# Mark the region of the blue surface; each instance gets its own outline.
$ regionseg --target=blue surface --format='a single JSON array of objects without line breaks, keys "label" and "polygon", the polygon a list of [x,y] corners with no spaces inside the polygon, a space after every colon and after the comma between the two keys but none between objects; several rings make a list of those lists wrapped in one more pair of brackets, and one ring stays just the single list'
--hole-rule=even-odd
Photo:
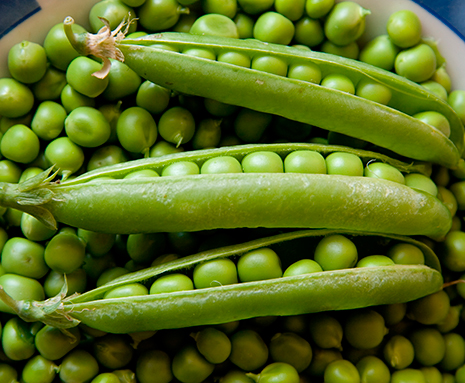
[{"label": "blue surface", "polygon": [[0,38],[5,35],[16,26],[40,10],[41,8],[39,4],[36,0],[0,0]]},{"label": "blue surface", "polygon": [[413,0],[434,15],[443,22],[465,41],[465,0]]}]

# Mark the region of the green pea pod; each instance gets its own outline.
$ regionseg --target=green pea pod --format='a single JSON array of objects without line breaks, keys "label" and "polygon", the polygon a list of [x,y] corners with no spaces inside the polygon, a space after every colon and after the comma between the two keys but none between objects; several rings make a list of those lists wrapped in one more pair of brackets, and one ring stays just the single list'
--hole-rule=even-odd
[{"label": "green pea pod", "polygon": [[[124,39],[124,33],[119,29],[111,33],[108,27],[102,29],[97,37],[90,35],[74,35],[71,30],[72,18],[67,18],[64,22],[71,42],[83,54],[94,54],[108,62],[108,57],[122,60],[141,76],[153,82],[181,93],[199,96],[268,113],[279,115],[367,141],[406,157],[436,163],[451,168],[456,167],[461,159],[464,145],[463,123],[447,103],[423,87],[392,73],[361,62],[329,54],[252,40],[245,40],[185,34],[174,32],[150,35],[139,39]],[[181,53],[186,48],[207,49],[217,55],[226,52],[240,52],[252,58],[265,55],[278,58],[288,65],[317,65],[323,77],[331,72],[347,76],[356,85],[362,80],[369,80],[384,85],[392,94],[389,104],[383,105],[351,94],[312,83],[214,60],[209,60]],[[451,132],[449,138],[437,129],[411,116],[426,110],[436,111],[444,115],[450,123]],[[104,69],[95,75],[104,77],[108,66],[104,64]],[[174,50],[157,48],[159,44],[172,46]],[[97,38],[100,44],[92,43]]]},{"label": "green pea pod", "polygon": [[408,237],[381,235],[378,240],[386,245],[404,242],[416,245],[424,252],[427,265],[403,265],[357,268],[318,272],[309,274],[185,291],[121,298],[101,299],[105,292],[115,287],[131,283],[144,281],[166,272],[189,268],[209,260],[242,255],[251,250],[285,243],[287,247],[292,241],[338,234],[367,238],[372,234],[323,230],[306,230],[289,232],[234,245],[206,251],[126,275],[86,293],[65,298],[65,291],[45,302],[13,301],[0,288],[0,298],[10,303],[21,318],[27,321],[40,321],[64,329],[73,327],[81,323],[106,332],[122,333],[223,323],[260,316],[295,315],[330,310],[344,310],[384,304],[407,302],[438,291],[442,288],[443,281],[436,255],[424,244]]}]

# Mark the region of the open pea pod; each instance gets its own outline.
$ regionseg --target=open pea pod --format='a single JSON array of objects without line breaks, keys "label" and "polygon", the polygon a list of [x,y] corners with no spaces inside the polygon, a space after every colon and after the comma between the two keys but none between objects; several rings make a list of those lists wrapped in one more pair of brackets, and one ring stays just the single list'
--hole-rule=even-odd
[{"label": "open pea pod", "polygon": [[[463,124],[452,108],[444,101],[423,87],[395,74],[358,61],[329,54],[252,40],[245,40],[171,32],[156,34],[136,39],[124,39],[124,34],[118,30],[112,34],[106,26],[95,37],[89,34],[75,35],[71,32],[72,18],[67,18],[64,23],[69,39],[81,54],[91,54],[104,59],[107,63],[99,75],[104,76],[109,66],[108,58],[121,60],[144,78],[180,93],[214,99],[226,103],[277,115],[364,140],[409,158],[436,163],[451,168],[457,167],[462,155],[464,144]],[[307,81],[286,77],[216,60],[212,60],[181,53],[188,48],[208,49],[217,55],[227,52],[239,52],[252,59],[259,56],[271,56],[282,60],[288,65],[317,65],[323,75],[337,73],[347,76],[356,84],[363,80],[369,80],[386,87],[393,94],[387,106],[364,98]],[[445,116],[450,124],[450,136],[412,116],[423,111],[435,111]]]},{"label": "open pea pod", "polygon": [[[443,281],[437,258],[433,251],[422,243],[408,237],[383,235],[375,237],[368,233],[322,230],[305,230],[288,232],[243,243],[206,251],[126,275],[86,293],[65,298],[65,292],[44,302],[14,301],[0,288],[0,298],[7,302],[25,321],[41,321],[47,324],[65,329],[82,323],[100,330],[113,333],[123,333],[216,324],[262,316],[279,316],[296,315],[331,310],[344,310],[393,303],[408,302],[438,291],[442,288]],[[227,257],[239,257],[254,249],[284,245],[287,249],[302,240],[320,238],[333,234],[341,234],[349,237],[374,240],[378,250],[399,243],[408,243],[419,247],[425,256],[426,265],[401,265],[352,268],[292,276],[199,289],[121,298],[104,298],[102,294],[114,288],[137,282],[151,281],[159,275],[191,268],[200,263]],[[295,248],[308,250],[308,245],[305,241],[303,245],[297,244]],[[311,257],[311,254],[301,253],[301,258]]]},{"label": "open pea pod", "polygon": [[[157,158],[138,160],[96,170],[67,181],[49,181],[47,171],[21,184],[2,184],[0,190],[0,205],[17,209],[35,216],[50,227],[56,227],[56,222],[93,231],[122,234],[164,232],[195,231],[223,228],[323,228],[405,235],[424,235],[439,239],[446,235],[452,224],[451,212],[436,196],[400,183],[373,177],[293,173],[253,173],[201,174],[137,178],[119,178],[137,170],[152,169],[159,171],[165,166],[178,161],[187,160],[200,164],[211,158],[227,154],[239,159],[257,150],[269,150],[284,157],[291,149],[316,147],[303,144],[292,144],[282,145],[271,144],[229,148],[211,149],[170,155]],[[362,154],[367,162],[372,154],[347,148],[338,147],[343,151]],[[412,171],[416,166],[393,161],[405,172]],[[425,170],[420,164],[418,169]]]}]

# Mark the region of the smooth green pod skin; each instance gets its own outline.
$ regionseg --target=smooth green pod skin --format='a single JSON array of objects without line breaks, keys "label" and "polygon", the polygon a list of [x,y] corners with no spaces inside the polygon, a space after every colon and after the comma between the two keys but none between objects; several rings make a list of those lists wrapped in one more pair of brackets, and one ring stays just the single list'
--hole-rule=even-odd
[{"label": "smooth green pod skin", "polygon": [[[268,113],[275,114],[368,141],[410,158],[437,163],[451,168],[456,167],[463,150],[463,126],[460,119],[446,102],[419,85],[384,70],[358,61],[324,53],[304,50],[298,48],[249,40],[232,39],[208,36],[199,36],[173,32],[146,36],[139,39],[123,39],[115,45],[124,57],[125,63],[141,76],[157,84],[182,93],[199,96]],[[200,58],[146,46],[156,44],[169,44],[181,51],[187,47],[209,49],[218,54],[225,51],[243,52],[252,57],[265,54],[281,59],[290,64],[311,62],[319,65],[323,77],[330,72],[346,75],[355,83],[368,78],[378,80],[392,90],[392,98],[388,106],[383,105],[314,84],[212,60],[207,61]],[[423,110],[433,110],[443,113],[451,123],[452,134],[449,139],[426,124],[410,116]],[[73,36],[76,45],[85,44],[86,36]],[[65,25],[72,26],[71,18],[67,18]],[[184,66],[190,70],[181,71]]]},{"label": "smooth green pod skin", "polygon": [[[64,299],[62,294],[45,302],[23,301],[8,301],[24,321],[41,321],[55,327],[72,328],[81,322],[104,332],[120,333],[223,323],[260,316],[292,315],[329,310],[349,309],[414,300],[440,290],[443,282],[438,259],[428,246],[409,237],[376,235],[388,240],[411,243],[421,248],[429,265],[403,265],[348,269],[324,272],[209,288],[126,298],[101,299],[105,292],[117,287],[149,279],[166,272],[189,268],[206,261],[245,254],[252,250],[303,238],[327,236],[335,232],[328,230],[305,230],[284,233],[239,244],[206,251],[125,275],[87,293]],[[347,235],[358,236],[372,234],[349,232],[342,232]],[[1,299],[9,299],[0,288]]]},{"label": "smooth green pod skin", "polygon": [[[447,233],[452,223],[450,211],[436,197],[400,184],[373,178],[299,173],[269,174],[251,173],[190,175],[181,177],[165,177],[129,179],[102,179],[122,177],[135,170],[152,169],[161,174],[164,166],[182,161],[191,161],[199,166],[208,159],[220,155],[232,155],[240,160],[248,154],[265,148],[283,156],[295,149],[313,148],[322,152],[344,151],[360,155],[366,160],[375,158],[396,164],[399,169],[408,172],[415,169],[421,172],[428,170],[420,165],[410,165],[369,152],[336,146],[324,146],[316,144],[271,144],[267,145],[249,145],[178,153],[161,157],[137,160],[98,169],[68,181],[49,183],[41,177],[47,177],[47,173],[20,185],[3,184],[0,195],[0,205],[25,211],[53,227],[59,222],[86,230],[124,234],[139,233],[195,231],[217,228],[257,227],[326,228],[409,235],[425,235],[441,238]],[[97,178],[99,182],[89,182]]]}]

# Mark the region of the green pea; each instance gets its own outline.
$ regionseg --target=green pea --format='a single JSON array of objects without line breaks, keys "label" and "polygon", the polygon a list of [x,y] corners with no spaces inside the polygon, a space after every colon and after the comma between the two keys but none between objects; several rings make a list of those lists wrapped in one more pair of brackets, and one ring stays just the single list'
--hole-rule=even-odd
[{"label": "green pea", "polygon": [[[437,324],[436,327],[440,332],[444,334],[453,331],[459,325],[462,308],[460,305],[450,306],[447,316],[444,319],[444,320]],[[457,287],[457,291],[459,295],[463,297],[463,292],[460,291],[460,287],[464,285],[460,283]]]},{"label": "green pea", "polygon": [[348,238],[342,235],[334,234],[323,238],[318,243],[314,253],[314,260],[321,266],[323,270],[335,270],[354,267],[358,259],[358,252],[354,243]]},{"label": "green pea", "polygon": [[230,259],[224,258],[209,261],[196,265],[193,272],[193,280],[195,288],[206,288],[233,284],[238,282],[236,265]]},{"label": "green pea", "polygon": [[147,80],[142,83],[139,87],[137,91],[136,98],[136,102],[137,106],[141,107],[153,114],[158,114],[163,112],[168,106],[170,101],[171,95],[170,90],[159,85],[153,83]]},{"label": "green pea", "polygon": [[323,78],[321,82],[321,86],[327,87],[333,89],[339,90],[346,93],[355,94],[355,88],[353,83],[347,76],[339,74],[329,74]]},{"label": "green pea", "polygon": [[359,56],[359,60],[386,70],[392,70],[394,67],[396,57],[399,51],[399,49],[392,41],[388,35],[384,34],[376,37],[369,41],[361,50]]},{"label": "green pea", "polygon": [[72,110],[65,120],[65,130],[68,137],[75,143],[84,147],[97,147],[102,145],[110,138],[111,130],[110,124],[103,114],[97,109],[87,106],[83,106]]},{"label": "green pea", "polygon": [[267,42],[288,45],[294,37],[295,31],[294,23],[285,16],[277,12],[270,11],[260,15],[256,21],[253,30],[253,37],[259,40]]},{"label": "green pea", "polygon": [[197,18],[193,24],[189,32],[192,34],[201,35],[205,35],[225,37],[234,38],[239,38],[238,30],[236,25],[230,16],[225,15],[217,13],[208,13]]},{"label": "green pea", "polygon": [[296,334],[289,332],[275,334],[271,339],[269,345],[269,350],[271,358],[274,362],[279,362],[289,364],[299,373],[305,370],[310,364],[312,357],[312,349],[310,343],[302,337]]},{"label": "green pea", "polygon": [[22,371],[21,376],[21,380],[25,383],[51,383],[55,377],[59,370],[59,368],[54,362],[47,359],[40,355],[36,355],[27,361]]},{"label": "green pea", "polygon": [[195,134],[195,121],[193,115],[189,110],[178,105],[167,110],[162,114],[158,123],[158,131],[161,137],[168,142],[175,144],[178,148],[182,144],[189,142]]},{"label": "green pea", "polygon": [[446,90],[447,94],[450,94],[452,85],[451,84],[451,79],[449,74],[445,66],[445,63],[437,68],[431,79],[431,80],[436,82],[438,83]]},{"label": "green pea", "polygon": [[69,85],[80,93],[90,98],[94,98],[102,94],[105,89],[108,85],[109,80],[108,76],[101,79],[92,75],[102,68],[102,64],[86,56],[79,56],[71,61],[66,71],[66,78]]},{"label": "green pea", "polygon": [[262,13],[272,7],[274,3],[274,0],[238,0],[238,4],[242,10],[246,13],[253,15]]},{"label": "green pea", "polygon": [[339,321],[333,316],[327,313],[318,313],[310,316],[309,325],[309,332],[312,340],[318,347],[326,349],[337,349],[341,350],[342,348],[341,344],[343,339],[343,328]]},{"label": "green pea", "polygon": [[411,302],[409,302],[407,315],[411,319],[425,325],[430,325],[440,323],[447,316],[450,306],[450,298],[444,290],[442,290]]},{"label": "green pea", "polygon": [[373,81],[367,80],[362,80],[358,83],[355,95],[382,104],[387,105],[391,99],[392,95],[391,90],[386,86],[382,84]]},{"label": "green pea", "polygon": [[444,86],[438,82],[437,82],[433,80],[434,74],[430,81],[429,80],[422,83],[421,84],[422,86],[432,92],[438,97],[445,101],[447,101],[448,95],[448,93]]},{"label": "green pea", "polygon": [[323,156],[319,152],[313,151],[307,151],[299,150],[291,153],[287,155],[284,161],[284,167],[286,173],[292,172],[297,173],[307,173],[326,174],[326,162]]},{"label": "green pea", "polygon": [[104,98],[111,101],[118,100],[136,93],[141,83],[141,77],[124,63],[117,60],[111,59],[111,67],[108,76],[108,84],[102,94]]},{"label": "green pea", "polygon": [[264,133],[271,123],[273,118],[271,114],[259,112],[249,109],[243,108],[238,113],[234,122],[234,131],[238,138],[248,143],[259,142],[262,137]]},{"label": "green pea", "polygon": [[369,162],[366,166],[364,172],[364,176],[369,177],[383,179],[402,184],[405,184],[405,179],[402,173],[398,169],[391,165],[385,163],[379,162],[375,162],[371,163]]},{"label": "green pea", "polygon": [[420,19],[413,11],[407,10],[400,10],[391,14],[387,22],[386,29],[387,27],[387,32],[393,43],[402,48],[409,48],[419,43],[422,35],[422,27]]},{"label": "green pea", "polygon": [[47,58],[45,50],[42,45],[30,41],[24,40],[23,41],[12,46],[8,53],[8,68],[11,75],[14,79],[26,84],[34,83],[40,80],[45,74],[47,67]]},{"label": "green pea", "polygon": [[442,114],[434,111],[427,111],[419,113],[412,116],[434,127],[440,131],[449,138],[450,134],[450,124],[446,117]]},{"label": "green pea", "polygon": [[340,359],[342,360],[336,360],[328,364],[324,372],[324,381],[330,383],[336,383],[341,382],[341,379],[345,379],[342,381],[353,383],[360,383],[360,375],[355,365],[348,360]]},{"label": "green pea", "polygon": [[305,4],[305,10],[306,14],[312,18],[317,19],[321,18],[328,14],[333,7],[335,2],[333,1],[335,0],[307,0]]},{"label": "green pea", "polygon": [[100,233],[82,229],[78,229],[77,235],[85,241],[86,245],[86,250],[95,256],[103,255],[109,252],[113,246],[116,240],[116,236],[112,234]]},{"label": "green pea", "polygon": [[31,124],[31,130],[40,138],[47,141],[54,139],[60,135],[64,127],[64,123],[67,115],[66,111],[62,105],[53,101],[44,101],[40,103],[35,112]]},{"label": "green pea", "polygon": [[199,166],[196,163],[187,161],[182,161],[173,163],[165,167],[162,172],[161,176],[182,176],[186,175],[199,174],[200,170]]},{"label": "green pea", "polygon": [[262,56],[258,56],[253,58],[251,68],[256,70],[265,72],[270,73],[281,76],[286,76],[288,71],[288,66],[286,62],[282,59],[277,57],[264,55]]},{"label": "green pea", "polygon": [[438,192],[437,186],[435,184],[430,178],[422,174],[418,173],[410,173],[405,176],[405,184],[410,187],[421,190],[434,196],[437,196]]},{"label": "green pea", "polygon": [[[45,299],[45,294],[42,285],[35,279],[14,274],[6,273],[0,276],[0,285],[9,296],[16,300],[30,300],[41,301]],[[0,311],[6,313],[15,314],[14,310],[8,306],[2,301],[0,301]]]},{"label": "green pea", "polygon": [[432,48],[426,44],[419,44],[413,47],[403,50],[396,55],[395,68],[396,73],[412,81],[420,83],[430,79],[436,70],[436,57]]},{"label": "green pea", "polygon": [[443,335],[445,344],[445,353],[443,359],[440,361],[439,366],[443,371],[453,371],[457,369],[463,365],[465,361],[465,341],[463,337],[459,333],[452,332]]},{"label": "green pea", "polygon": [[201,4],[204,12],[208,14],[220,14],[228,17],[232,19],[236,14],[238,6],[237,5],[237,0],[202,0]]},{"label": "green pea", "polygon": [[371,267],[384,266],[388,266],[395,265],[394,261],[390,258],[386,256],[382,255],[369,255],[371,256],[366,256],[359,260],[356,265],[358,267]]},{"label": "green pea", "polygon": [[63,359],[60,366],[59,376],[62,382],[66,383],[70,383],[78,381],[84,382],[92,380],[98,373],[99,369],[98,363],[94,357],[89,352],[82,349],[76,349],[67,354]]},{"label": "green pea", "polygon": [[214,365],[206,360],[200,353],[195,346],[189,344],[185,346],[174,355],[172,363],[172,370],[174,377],[183,383],[199,383],[203,381],[213,373]]},{"label": "green pea", "polygon": [[357,59],[360,53],[360,49],[356,41],[342,46],[334,44],[331,40],[325,40],[321,46],[321,51],[327,53],[344,57],[352,59]]},{"label": "green pea", "polygon": [[225,362],[231,353],[231,341],[225,333],[213,327],[207,327],[192,335],[196,343],[196,345],[199,351],[206,359],[209,363],[217,364]]},{"label": "green pea", "polygon": [[0,147],[1,152],[5,158],[9,159],[9,160],[21,163],[30,163],[38,156],[40,148],[40,141],[36,134],[28,127],[21,124],[16,124],[6,131],[1,140]]},{"label": "green pea", "polygon": [[3,351],[7,358],[14,361],[27,360],[35,353],[34,341],[34,337],[31,331],[30,325],[22,320],[18,317],[13,317],[5,323],[2,329],[2,336],[1,338]]},{"label": "green pea", "polygon": [[192,140],[192,146],[194,150],[204,149],[216,147],[218,146],[221,136],[221,120],[207,118],[200,121],[198,125]]},{"label": "green pea", "polygon": [[343,46],[353,42],[359,38],[363,33],[365,29],[365,17],[370,14],[369,10],[365,9],[356,3],[349,1],[344,1],[333,6],[325,21],[324,28],[325,34],[328,39],[337,45]]},{"label": "green pea", "polygon": [[380,345],[388,331],[385,325],[384,318],[378,312],[371,309],[364,309],[353,311],[346,317],[344,325],[344,336],[350,345],[359,349],[370,349]]},{"label": "green pea", "polygon": [[221,156],[219,157],[215,157],[208,160],[201,166],[200,173],[203,174],[213,174],[234,173],[242,173],[242,168],[240,163],[235,157],[229,156]]},{"label": "green pea", "polygon": [[215,61],[216,59],[216,55],[214,51],[210,49],[202,48],[187,48],[182,51],[183,54],[198,57]]},{"label": "green pea", "polygon": [[178,291],[192,290],[194,289],[194,285],[191,279],[187,276],[183,274],[177,273],[172,274],[164,275],[155,280],[151,286],[149,293],[151,294],[166,293]]},{"label": "green pea", "polygon": [[238,369],[231,369],[227,371],[225,375],[220,378],[221,383],[253,383],[254,381],[246,372]]},{"label": "green pea", "polygon": [[[126,17],[127,19],[129,12],[132,16],[136,15],[133,9],[120,0],[104,0],[93,5],[89,12],[89,21],[92,33],[97,33],[104,25],[103,21],[99,17],[105,18],[109,23],[110,29],[114,30]],[[134,20],[128,31],[131,32],[136,32],[137,24]]]},{"label": "green pea", "polygon": [[269,355],[269,350],[267,345],[257,331],[249,329],[244,329],[236,332],[230,337],[232,347],[229,359],[234,365],[245,371],[253,371],[265,365]]},{"label": "green pea", "polygon": [[81,168],[84,161],[84,154],[82,149],[67,137],[58,137],[50,142],[45,149],[45,155],[47,162],[51,165],[55,165],[60,174],[66,176],[74,173]]},{"label": "green pea", "polygon": [[171,369],[171,361],[169,356],[165,351],[153,349],[151,350],[146,350],[138,357],[136,365],[136,377],[140,383],[168,383],[172,380],[173,376]]},{"label": "green pea", "polygon": [[95,378],[92,379],[91,383],[120,383],[120,380],[116,374],[109,372],[105,372],[107,373],[102,373],[98,374]]},{"label": "green pea", "polygon": [[414,383],[426,383],[425,377],[424,376],[421,370],[412,368],[406,368],[406,369],[394,371],[391,376],[391,383],[416,382]]},{"label": "green pea", "polygon": [[295,368],[291,364],[279,362],[275,362],[268,365],[257,375],[253,374],[249,374],[249,376],[252,376],[257,383],[296,383],[300,382],[299,374]]},{"label": "green pea", "polygon": [[111,370],[119,369],[127,366],[132,359],[134,354],[134,349],[130,344],[128,338],[119,334],[108,334],[98,338],[92,344],[93,356],[95,357],[99,364]]},{"label": "green pea", "polygon": [[313,260],[309,259],[302,259],[292,264],[284,271],[283,275],[284,277],[291,276],[306,274],[323,271],[321,267],[318,263]]},{"label": "green pea", "polygon": [[222,62],[229,63],[235,65],[246,67],[250,67],[251,63],[251,61],[250,57],[245,54],[238,52],[223,52],[218,55],[217,60],[217,61]]},{"label": "green pea", "polygon": [[290,78],[296,79],[313,83],[319,84],[321,80],[321,71],[317,65],[309,63],[304,65],[296,64],[291,64],[289,67],[287,76]]},{"label": "green pea", "polygon": [[408,336],[414,348],[415,360],[423,366],[432,366],[437,364],[444,358],[446,347],[444,337],[438,330],[433,328],[424,327],[422,328],[416,329]]},{"label": "green pea", "polygon": [[65,109],[67,113],[69,113],[76,108],[86,106],[91,107],[95,107],[95,99],[84,95],[80,93],[73,88],[68,84],[63,87],[60,96],[61,103]]},{"label": "green pea", "polygon": [[[79,268],[74,271],[70,273],[66,274],[67,292],[67,297],[75,293],[82,293],[86,290],[87,284],[87,273],[83,268]],[[46,296],[50,298],[55,296],[59,294],[65,283],[64,278],[64,274],[51,270],[48,274],[43,284]]]},{"label": "green pea", "polygon": [[420,369],[423,374],[425,378],[426,383],[443,383],[443,378],[441,373],[439,369],[436,367],[430,366],[432,367],[420,367]]},{"label": "green pea", "polygon": [[284,168],[283,161],[277,153],[268,151],[258,151],[247,154],[242,161],[242,167],[244,172],[249,173],[284,173]]},{"label": "green pea", "polygon": [[[85,252],[85,242],[75,234],[63,232],[54,236],[47,244],[45,248],[44,257],[46,263],[48,267],[57,272],[67,274],[72,272],[81,267],[84,262]],[[67,256],[63,258],[63,254],[67,254]]]},{"label": "green pea", "polygon": [[44,75],[40,80],[33,84],[31,84],[31,89],[36,100],[41,101],[51,101],[59,99],[64,88],[67,85],[65,73],[49,65]]},{"label": "green pea", "polygon": [[0,78],[0,115],[5,117],[14,118],[26,115],[31,111],[34,103],[34,97],[32,91],[27,86],[12,78]]},{"label": "green pea", "polygon": [[155,142],[158,135],[157,126],[155,121],[151,114],[145,109],[135,106],[137,107],[130,107],[122,112],[117,122],[116,131],[118,139],[123,148],[130,152],[137,153],[148,154],[150,148]]},{"label": "green pea", "polygon": [[91,156],[88,162],[87,167],[87,171],[95,170],[102,167],[124,162],[128,160],[128,158],[126,154],[120,146],[114,145],[108,145],[106,146],[102,146],[95,150],[95,151]]},{"label": "green pea", "polygon": [[9,363],[0,363],[0,381],[7,383],[16,383],[18,378],[18,373],[15,368]]},{"label": "green pea", "polygon": [[20,179],[21,173],[21,168],[15,162],[8,160],[0,160],[0,181],[3,182],[18,183]]},{"label": "green pea", "polygon": [[160,176],[157,172],[151,169],[142,169],[144,170],[135,171],[130,173],[123,177],[125,179],[143,178],[147,178],[158,177]]},{"label": "green pea", "polygon": [[406,368],[410,366],[414,360],[415,352],[414,347],[412,343],[409,339],[402,335],[397,334],[390,337],[386,343],[383,348],[383,352],[384,358],[387,364],[391,367],[397,370],[401,370]]},{"label": "green pea", "polygon": [[294,40],[298,43],[309,47],[313,47],[317,46],[322,43],[325,37],[323,27],[321,23],[318,19],[305,16],[295,22],[295,27]]},{"label": "green pea", "polygon": [[139,21],[142,27],[150,31],[159,31],[166,30],[174,26],[178,21],[181,14],[188,13],[187,9],[180,7],[176,0],[146,0],[142,6],[138,10]]},{"label": "green pea", "polygon": [[130,271],[122,267],[117,266],[113,267],[103,271],[98,278],[96,282],[96,286],[98,287],[110,282],[114,279],[118,278],[119,277],[128,273]]},{"label": "green pea", "polygon": [[423,252],[416,246],[411,244],[405,243],[398,243],[390,248],[388,251],[387,256],[391,258],[396,264],[424,264],[425,260]]},{"label": "green pea", "polygon": [[281,262],[276,252],[269,248],[263,248],[261,249],[253,250],[241,256],[237,264],[237,269],[240,282],[246,282],[263,280],[282,277],[283,273],[281,266]]},{"label": "green pea", "polygon": [[148,295],[148,290],[145,286],[140,283],[132,283],[120,286],[106,292],[104,296],[104,299],[114,298],[129,297],[143,295]]},{"label": "green pea", "polygon": [[356,364],[356,367],[360,374],[361,382],[368,383],[390,383],[391,374],[389,369],[385,363],[381,359],[377,357],[372,355],[368,355],[359,360]]},{"label": "green pea", "polygon": [[[251,16],[247,14],[239,11],[233,19],[236,25],[238,30],[239,38],[243,39],[245,38],[249,38],[253,37],[253,34],[254,20]],[[265,0],[263,1],[267,1],[269,0]],[[244,0],[247,1],[249,0]]]},{"label": "green pea", "polygon": [[1,262],[5,272],[17,274],[36,279],[42,278],[49,270],[44,260],[44,246],[40,244],[21,237],[13,237],[6,242],[1,253]]}]

